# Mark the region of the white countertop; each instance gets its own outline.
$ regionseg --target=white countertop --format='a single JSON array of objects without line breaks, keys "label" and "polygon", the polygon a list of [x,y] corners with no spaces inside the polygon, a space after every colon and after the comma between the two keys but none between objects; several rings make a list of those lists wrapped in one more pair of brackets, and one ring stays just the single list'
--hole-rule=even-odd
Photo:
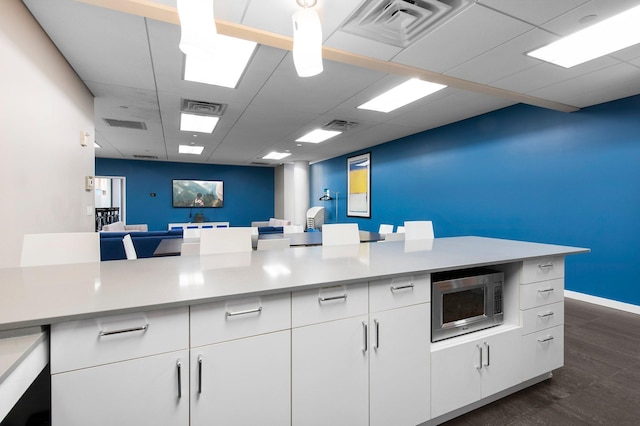
[{"label": "white countertop", "polygon": [[0,330],[42,325],[68,320],[209,302],[236,296],[273,293],[341,283],[346,283],[418,272],[430,272],[513,262],[531,258],[589,252],[583,248],[476,237],[451,237],[432,240],[367,243],[355,245],[327,247],[293,247],[288,249],[202,256],[169,257],[101,262],[82,264],[0,269]]}]

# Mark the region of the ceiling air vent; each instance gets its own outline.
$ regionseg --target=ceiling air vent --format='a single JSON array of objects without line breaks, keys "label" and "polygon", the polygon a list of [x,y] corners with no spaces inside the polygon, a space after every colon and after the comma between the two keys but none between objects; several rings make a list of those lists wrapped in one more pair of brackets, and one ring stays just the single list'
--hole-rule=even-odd
[{"label": "ceiling air vent", "polygon": [[185,99],[182,99],[182,106],[181,111],[183,112],[196,114],[200,115],[215,116],[222,116],[227,106],[226,104],[215,103]]},{"label": "ceiling air vent", "polygon": [[257,162],[251,162],[250,165],[259,166],[266,166],[273,167],[274,165],[273,163]]},{"label": "ceiling air vent", "polygon": [[350,121],[335,119],[321,127],[325,130],[332,130],[344,132],[358,125],[358,123]]},{"label": "ceiling air vent", "polygon": [[476,0],[368,0],[353,13],[342,26],[343,31],[387,44],[405,48],[419,37],[432,30],[438,25],[449,19],[473,3]]},{"label": "ceiling air vent", "polygon": [[142,130],[147,130],[147,126],[144,122],[132,121],[125,120],[111,119],[104,118],[103,120],[111,127],[116,127],[129,129]]},{"label": "ceiling air vent", "polygon": [[152,160],[157,160],[158,158],[158,156],[150,155],[133,155],[134,158],[139,159]]}]

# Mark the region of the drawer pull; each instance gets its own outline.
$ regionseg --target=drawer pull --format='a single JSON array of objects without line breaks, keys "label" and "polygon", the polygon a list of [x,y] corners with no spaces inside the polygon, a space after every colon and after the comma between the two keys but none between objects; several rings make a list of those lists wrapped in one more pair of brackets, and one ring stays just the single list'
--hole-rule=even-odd
[{"label": "drawer pull", "polygon": [[181,398],[182,394],[181,390],[182,386],[181,379],[181,370],[182,364],[181,359],[178,359],[176,365],[177,369],[178,381],[178,398]]},{"label": "drawer pull", "polygon": [[392,292],[395,291],[407,289],[413,289],[415,284],[411,283],[410,284],[397,286],[396,285],[392,285],[390,288]]},{"label": "drawer pull", "polygon": [[100,330],[99,335],[100,337],[104,336],[108,336],[118,334],[133,332],[141,331],[146,332],[149,326],[149,324],[148,323],[142,326],[128,328],[109,331]]},{"label": "drawer pull", "polygon": [[547,262],[549,263],[539,264],[538,267],[543,270],[547,269],[553,268],[554,264],[551,262]]},{"label": "drawer pull", "polygon": [[232,312],[226,311],[226,316],[228,317],[256,313],[260,314],[262,310],[262,306],[259,307],[254,309],[252,309],[241,311]]},{"label": "drawer pull", "polygon": [[198,394],[202,394],[202,374],[203,360],[202,355],[199,355],[197,360],[198,364]]},{"label": "drawer pull", "polygon": [[545,293],[549,293],[554,291],[554,288],[549,288],[547,289],[540,289],[539,288],[538,293],[544,294]]},{"label": "drawer pull", "polygon": [[546,313],[542,314],[543,313],[538,314],[538,317],[541,318],[546,318],[550,317],[554,315],[554,312],[550,312]]},{"label": "drawer pull", "polygon": [[337,300],[343,299],[344,300],[348,299],[347,298],[347,294],[344,294],[339,296],[325,297],[321,297],[323,296],[318,297],[318,301],[321,302]]},{"label": "drawer pull", "polygon": [[555,339],[554,338],[553,336],[547,336],[547,337],[542,339],[538,339],[538,342],[541,343],[548,343]]}]

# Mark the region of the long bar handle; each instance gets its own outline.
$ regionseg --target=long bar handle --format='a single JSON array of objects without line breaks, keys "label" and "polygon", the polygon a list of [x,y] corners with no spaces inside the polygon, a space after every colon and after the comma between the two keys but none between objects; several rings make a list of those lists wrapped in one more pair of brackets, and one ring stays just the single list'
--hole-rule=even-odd
[{"label": "long bar handle", "polygon": [[197,360],[198,364],[198,394],[202,394],[202,373],[203,363],[203,359],[202,355],[199,355]]},{"label": "long bar handle", "polygon": [[538,342],[541,343],[548,343],[555,339],[554,338],[554,337],[549,335],[545,338],[541,339],[538,339]]},{"label": "long bar handle", "polygon": [[178,398],[182,398],[182,381],[181,379],[182,375],[181,371],[182,363],[181,359],[178,359],[176,363],[177,368],[178,384]]},{"label": "long bar handle", "polygon": [[486,349],[486,363],[483,365],[486,366],[490,366],[490,345],[485,342],[484,341],[483,345]]},{"label": "long bar handle", "polygon": [[148,330],[149,325],[147,322],[145,325],[141,326],[128,328],[109,331],[100,330],[99,335],[100,337],[113,335],[118,334],[133,332],[140,331],[146,332],[147,328]]},{"label": "long bar handle", "polygon": [[364,345],[362,350],[364,354],[365,353],[366,353],[368,349],[368,327],[367,323],[363,321],[362,323],[363,327],[363,339]]},{"label": "long bar handle", "polygon": [[321,302],[337,300],[343,299],[345,300],[347,299],[347,295],[346,293],[344,294],[339,296],[325,297],[320,296],[318,297],[318,301]]},{"label": "long bar handle", "polygon": [[229,317],[233,316],[244,315],[254,313],[261,313],[262,309],[262,306],[259,306],[258,308],[241,311],[232,312],[226,311],[226,316]]},{"label": "long bar handle", "polygon": [[395,291],[407,289],[413,289],[414,287],[414,283],[409,283],[411,284],[403,285],[398,285],[400,286],[392,285],[390,288],[392,292]]},{"label": "long bar handle", "polygon": [[554,315],[554,312],[550,312],[552,311],[543,314],[541,313],[540,312],[537,316],[540,318],[545,318],[550,317]]},{"label": "long bar handle", "polygon": [[376,351],[379,347],[379,323],[376,318],[375,320],[374,318],[375,337],[375,341],[374,348]]},{"label": "long bar handle", "polygon": [[551,262],[547,262],[549,263],[540,264],[537,266],[541,269],[548,268],[553,268],[554,264]]},{"label": "long bar handle", "polygon": [[554,288],[549,288],[547,289],[540,289],[539,288],[538,293],[548,293],[554,291]]},{"label": "long bar handle", "polygon": [[478,370],[482,369],[483,365],[483,351],[481,346],[477,345],[476,346],[477,350],[478,348],[479,358],[479,363],[476,367]]}]

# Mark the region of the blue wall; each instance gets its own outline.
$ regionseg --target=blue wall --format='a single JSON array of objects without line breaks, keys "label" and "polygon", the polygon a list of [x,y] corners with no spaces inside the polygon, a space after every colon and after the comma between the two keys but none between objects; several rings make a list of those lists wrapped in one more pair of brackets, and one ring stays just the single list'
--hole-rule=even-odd
[{"label": "blue wall", "polygon": [[372,215],[370,219],[346,218],[346,156],[315,164],[311,168],[311,204],[316,205],[324,187],[340,193],[338,222],[358,222],[361,229],[377,230],[380,223],[402,224],[404,220],[433,220],[436,237],[475,235],[588,247],[592,253],[569,256],[567,260],[566,289],[640,306],[640,127],[640,95],[582,110],[571,114],[518,105],[371,148]]},{"label": "blue wall", "polygon": [[[251,221],[267,220],[274,215],[274,169],[268,168],[182,163],[110,159],[96,158],[95,172],[97,176],[126,176],[126,208],[127,222],[131,224],[140,223],[147,223],[150,230],[166,230],[168,223],[193,221],[189,213],[197,213],[199,209],[179,208],[172,208],[172,179],[224,180],[224,208],[204,208],[205,221],[227,221],[233,226],[250,226]],[[151,197],[150,193],[155,193],[156,197]]]}]

